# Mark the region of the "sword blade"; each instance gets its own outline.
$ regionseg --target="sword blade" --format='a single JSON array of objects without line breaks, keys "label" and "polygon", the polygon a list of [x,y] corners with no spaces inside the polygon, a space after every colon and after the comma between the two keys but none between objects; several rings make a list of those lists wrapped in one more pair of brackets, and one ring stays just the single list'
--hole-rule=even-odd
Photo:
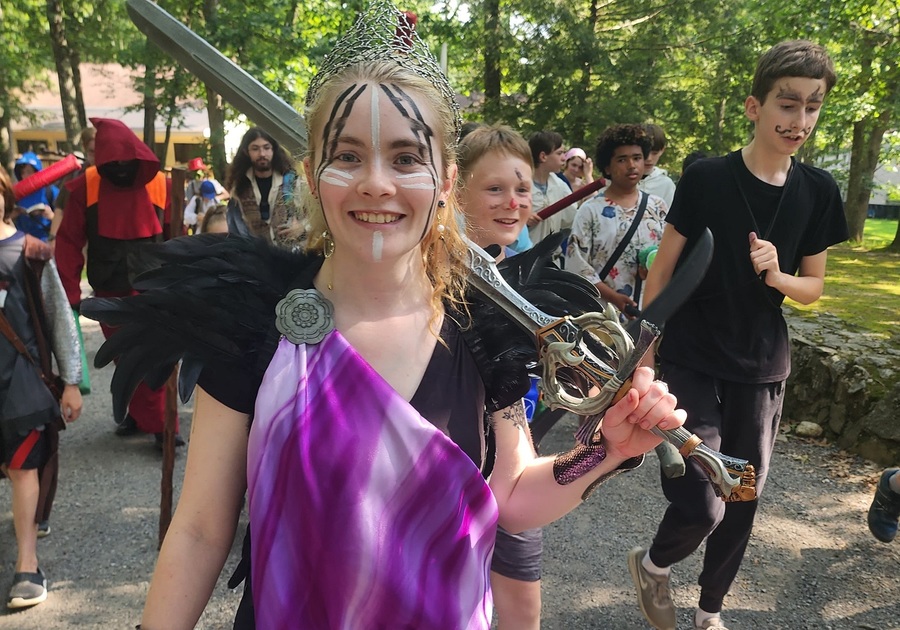
[{"label": "sword blade", "polygon": [[536,343],[538,330],[559,321],[561,319],[547,314],[534,306],[512,288],[505,280],[497,267],[493,257],[467,237],[463,237],[468,247],[468,267],[471,273],[467,279],[470,284],[501,309],[526,332],[534,334]]},{"label": "sword blade", "polygon": [[686,258],[684,262],[678,269],[670,281],[653,301],[642,312],[641,317],[631,321],[626,327],[626,331],[636,340],[640,334],[642,321],[646,321],[654,325],[661,330],[669,317],[687,300],[701,282],[711,261],[714,247],[713,237],[710,230],[706,228]]},{"label": "sword blade", "polygon": [[158,47],[211,87],[233,106],[256,124],[263,128],[282,144],[289,153],[296,155],[305,154],[307,143],[305,123],[302,116],[292,107],[268,88],[250,75],[163,9],[149,0],[127,0],[127,10],[134,24]]}]

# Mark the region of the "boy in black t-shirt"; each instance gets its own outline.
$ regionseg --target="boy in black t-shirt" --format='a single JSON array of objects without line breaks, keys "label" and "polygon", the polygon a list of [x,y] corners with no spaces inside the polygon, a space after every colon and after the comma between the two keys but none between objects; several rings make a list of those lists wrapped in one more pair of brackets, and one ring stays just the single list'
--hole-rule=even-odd
[{"label": "boy in black t-shirt", "polygon": [[[812,133],[825,98],[836,81],[833,64],[822,47],[807,41],[786,41],[771,48],[758,61],[751,94],[745,102],[745,114],[754,124],[754,137],[747,146],[727,156],[702,160],[687,169],[677,188],[665,232],[646,284],[645,300],[649,305],[669,281],[681,256],[708,226],[715,237],[714,259],[696,293],[669,320],[659,349],[662,376],[689,415],[685,426],[704,440],[710,447],[750,461],[757,469],[757,493],[763,491],[781,415],[784,384],[790,370],[790,349],[787,328],[780,309],[785,296],[807,305],[822,295],[827,248],[848,238],[839,190],[827,172],[798,162],[792,156]],[[637,589],[641,610],[654,628],[675,630],[676,616],[668,585],[670,566],[690,555],[706,540],[700,599],[694,618],[694,628],[724,630],[719,611],[739,568],[751,533],[757,502],[724,503],[716,497],[699,466],[689,461],[684,477],[661,480],[669,505],[650,548],[635,548],[629,553],[628,564]]]}]

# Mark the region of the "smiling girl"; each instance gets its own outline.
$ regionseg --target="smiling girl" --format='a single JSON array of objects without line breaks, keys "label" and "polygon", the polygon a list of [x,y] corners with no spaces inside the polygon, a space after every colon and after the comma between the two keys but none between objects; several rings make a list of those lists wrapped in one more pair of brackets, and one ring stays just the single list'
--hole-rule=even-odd
[{"label": "smiling girl", "polygon": [[[660,441],[647,428],[675,428],[684,422],[674,400],[646,369],[637,372],[628,394],[607,413],[595,443],[556,457],[536,458],[529,439],[519,386],[502,392],[487,387],[463,333],[469,330],[463,299],[465,251],[455,217],[456,141],[460,123],[452,91],[406,16],[384,1],[376,1],[323,65],[307,96],[308,153],[304,162],[309,194],[305,207],[311,235],[308,254],[291,254],[231,236],[201,235],[168,246],[189,264],[192,250],[205,269],[189,281],[160,284],[131,303],[167,296],[177,308],[175,291],[190,292],[194,281],[205,287],[189,297],[241,309],[289,276],[277,305],[263,315],[267,331],[243,349],[240,334],[255,322],[243,317],[231,327],[221,355],[246,357],[236,363],[207,361],[200,377],[182,494],[151,583],[142,623],[144,630],[193,628],[201,615],[229,552],[246,489],[251,526],[240,573],[247,580],[235,627],[489,629],[492,602],[488,578],[497,522],[513,533],[547,524],[577,506],[588,487],[603,475],[636,465],[636,458]],[[231,270],[217,286],[208,267],[218,260]],[[235,258],[252,250],[263,262],[250,266]]]}]

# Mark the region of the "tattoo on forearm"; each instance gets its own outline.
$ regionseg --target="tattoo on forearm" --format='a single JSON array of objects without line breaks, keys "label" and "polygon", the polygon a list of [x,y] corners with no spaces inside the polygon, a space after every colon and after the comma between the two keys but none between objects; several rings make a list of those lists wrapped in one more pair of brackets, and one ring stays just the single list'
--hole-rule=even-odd
[{"label": "tattoo on forearm", "polygon": [[524,406],[520,400],[518,403],[506,408],[502,412],[502,416],[503,420],[512,422],[519,430],[527,431],[527,420],[525,414]]}]

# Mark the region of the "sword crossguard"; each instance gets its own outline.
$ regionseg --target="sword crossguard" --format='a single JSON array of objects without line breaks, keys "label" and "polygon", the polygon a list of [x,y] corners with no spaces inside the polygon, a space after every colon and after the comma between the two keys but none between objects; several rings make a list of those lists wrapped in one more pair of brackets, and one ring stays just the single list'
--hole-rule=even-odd
[{"label": "sword crossguard", "polygon": [[[620,357],[627,357],[633,352],[634,344],[631,338],[618,324],[615,309],[609,304],[602,313],[587,313],[578,317],[565,317],[536,331],[539,354],[543,369],[541,386],[544,393],[544,403],[551,408],[563,407],[581,415],[595,415],[608,408],[620,386],[608,387],[608,383],[615,381]],[[567,391],[566,383],[579,394]],[[597,394],[587,395],[591,390],[596,390]]]}]

